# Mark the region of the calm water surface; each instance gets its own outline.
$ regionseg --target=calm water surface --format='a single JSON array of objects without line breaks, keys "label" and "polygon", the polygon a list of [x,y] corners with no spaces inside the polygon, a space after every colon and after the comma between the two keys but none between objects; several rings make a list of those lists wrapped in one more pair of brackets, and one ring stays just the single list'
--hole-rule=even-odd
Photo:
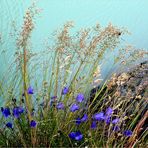
[{"label": "calm water surface", "polygon": [[[143,48],[148,49],[148,10],[147,8],[148,4],[148,0],[38,0],[37,6],[43,10],[40,17],[36,21],[36,28],[33,33],[32,40],[32,47],[34,51],[38,50],[39,51],[44,49],[44,41],[49,37],[51,33],[66,22],[71,20],[75,22],[76,30],[77,30],[83,27],[88,27],[92,26],[98,22],[103,26],[105,26],[110,22],[115,25],[121,27],[126,27],[133,34],[130,36],[126,36],[124,39],[125,44],[129,43],[133,45],[137,48]],[[14,41],[13,41],[10,36],[12,23],[14,20],[18,28],[20,28],[22,24],[24,14],[27,7],[29,7],[33,0],[0,0],[0,33],[3,43],[0,47],[1,51],[6,51],[0,54],[0,78],[12,59],[12,55],[15,50],[15,45]],[[109,64],[113,61],[113,55],[111,55],[109,61],[107,61],[103,67],[102,72],[103,78],[107,74],[111,67]]]}]

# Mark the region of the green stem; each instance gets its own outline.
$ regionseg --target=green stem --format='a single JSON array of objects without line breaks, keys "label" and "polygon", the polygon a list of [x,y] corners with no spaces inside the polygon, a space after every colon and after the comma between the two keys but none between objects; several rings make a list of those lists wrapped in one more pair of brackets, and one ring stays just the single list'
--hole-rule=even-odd
[{"label": "green stem", "polygon": [[23,53],[23,75],[24,89],[24,93],[25,97],[26,105],[28,112],[28,116],[30,122],[32,118],[31,117],[31,113],[30,115],[31,109],[29,98],[27,91],[27,55],[25,47],[24,46]]}]

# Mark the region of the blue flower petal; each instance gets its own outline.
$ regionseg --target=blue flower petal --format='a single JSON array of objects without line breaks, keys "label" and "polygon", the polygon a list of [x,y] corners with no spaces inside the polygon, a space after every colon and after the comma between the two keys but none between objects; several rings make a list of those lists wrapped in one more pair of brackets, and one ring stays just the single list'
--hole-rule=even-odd
[{"label": "blue flower petal", "polygon": [[19,118],[22,113],[24,112],[24,108],[22,107],[16,107],[14,108],[13,109],[13,115],[15,118]]},{"label": "blue flower petal", "polygon": [[10,122],[6,123],[6,125],[7,127],[12,129],[12,124],[13,123]]},{"label": "blue flower petal", "polygon": [[88,120],[88,118],[87,114],[84,114],[84,115],[81,119],[82,122],[84,122]]},{"label": "blue flower petal", "polygon": [[82,136],[81,132],[78,131],[77,133],[76,131],[75,140],[79,141],[83,139],[83,134]]},{"label": "blue flower petal", "polygon": [[97,124],[96,121],[93,121],[91,124],[91,129],[96,129],[97,128]]},{"label": "blue flower petal", "polygon": [[80,93],[79,93],[76,98],[76,101],[80,103],[84,100],[84,94]]},{"label": "blue flower petal", "polygon": [[69,135],[69,136],[71,139],[75,139],[76,132],[75,134],[75,132],[71,132]]},{"label": "blue flower petal", "polygon": [[78,117],[76,120],[76,124],[79,125],[81,122],[81,118]]},{"label": "blue flower petal", "polygon": [[34,120],[33,119],[30,123],[30,127],[35,128],[37,124],[38,123]]},{"label": "blue flower petal", "polygon": [[75,111],[79,110],[80,107],[76,104],[72,104],[70,108],[71,113],[72,112],[76,112]]},{"label": "blue flower petal", "polygon": [[114,130],[115,132],[120,131],[120,127],[118,126],[114,126],[113,128],[113,132]]},{"label": "blue flower petal", "polygon": [[19,118],[20,116],[20,114],[17,107],[13,108],[13,115],[15,118]]},{"label": "blue flower petal", "polygon": [[64,87],[62,91],[62,95],[64,95],[68,93],[69,92],[69,88],[68,87]]},{"label": "blue flower petal", "polygon": [[1,108],[2,113],[5,118],[9,117],[11,115],[10,110],[9,108]]},{"label": "blue flower petal", "polygon": [[83,136],[80,131],[75,131],[77,132],[71,132],[69,135],[69,136],[71,139],[79,141],[83,139]]},{"label": "blue flower petal", "polygon": [[33,88],[30,86],[27,91],[28,94],[34,94]]},{"label": "blue flower petal", "polygon": [[119,122],[119,118],[115,118],[117,119],[112,120],[112,124],[117,124]]},{"label": "blue flower petal", "polygon": [[18,111],[20,114],[24,113],[24,108],[22,107],[18,107]]},{"label": "blue flower petal", "polygon": [[109,116],[113,114],[113,109],[110,107],[109,106],[106,110],[106,115]]},{"label": "blue flower petal", "polygon": [[132,136],[132,131],[130,130],[125,130],[123,133],[124,135],[128,137]]},{"label": "blue flower petal", "polygon": [[96,113],[93,117],[93,119],[98,120],[96,121],[101,121],[105,119],[104,112],[99,112],[101,113]]},{"label": "blue flower petal", "polygon": [[106,124],[110,124],[111,121],[111,117],[110,116],[106,116],[105,118],[105,122]]},{"label": "blue flower petal", "polygon": [[61,102],[59,102],[56,106],[56,108],[60,110],[60,109],[63,110],[64,108],[64,104]]}]

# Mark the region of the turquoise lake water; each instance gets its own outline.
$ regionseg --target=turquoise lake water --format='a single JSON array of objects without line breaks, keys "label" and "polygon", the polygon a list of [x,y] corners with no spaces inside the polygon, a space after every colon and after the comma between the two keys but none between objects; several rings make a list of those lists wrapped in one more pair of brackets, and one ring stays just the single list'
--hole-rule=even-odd
[{"label": "turquoise lake water", "polygon": [[[36,27],[33,33],[32,40],[32,46],[34,51],[39,50],[44,50],[44,41],[50,36],[53,31],[60,27],[66,22],[71,20],[75,22],[75,29],[77,30],[84,27],[89,27],[94,25],[99,22],[102,26],[106,26],[111,21],[113,25],[126,28],[132,33],[130,36],[126,36],[124,39],[125,44],[128,43],[133,45],[137,48],[143,48],[148,49],[148,0],[37,0],[37,6],[43,10],[40,16],[36,21]],[[31,4],[33,0],[0,0],[0,33],[3,43],[0,48],[2,52],[0,56],[0,78],[8,65],[11,61],[11,57],[15,50],[15,45],[10,36],[12,23],[14,20],[19,30],[23,21],[23,16],[26,10]],[[110,69],[109,64],[113,57],[111,56],[109,60],[105,65],[102,72],[103,75],[106,75]]]}]

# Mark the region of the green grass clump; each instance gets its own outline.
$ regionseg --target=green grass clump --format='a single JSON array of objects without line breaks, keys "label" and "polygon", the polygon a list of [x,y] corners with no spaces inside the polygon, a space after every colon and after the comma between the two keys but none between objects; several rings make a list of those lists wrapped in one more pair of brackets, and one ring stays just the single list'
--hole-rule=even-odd
[{"label": "green grass clump", "polygon": [[[101,28],[98,24],[94,27],[86,29],[81,29],[76,35],[70,34],[70,30],[73,26],[72,22],[67,23],[54,34],[54,40],[51,46],[47,45],[47,49],[37,53],[31,51],[30,42],[32,32],[34,28],[34,20],[36,13],[33,7],[28,9],[24,18],[24,23],[22,29],[17,37],[17,48],[14,56],[14,60],[3,79],[0,82],[0,97],[5,102],[1,109],[2,113],[0,123],[0,146],[3,147],[86,147],[121,147],[132,142],[134,137],[133,126],[138,120],[137,111],[139,110],[135,110],[135,114],[127,121],[126,109],[130,108],[131,104],[125,101],[122,105],[122,102],[109,99],[108,89],[106,89],[107,80],[101,83],[100,69],[99,65],[104,63],[105,54],[109,52],[112,53],[118,49],[121,39],[121,37],[127,30],[117,28],[110,24],[106,28]],[[130,47],[128,52],[122,48],[117,56],[115,60],[115,65],[121,63],[127,59],[134,59],[135,55],[137,60],[139,51],[135,49],[133,53]],[[97,86],[100,85],[100,88],[95,92],[95,96],[90,96],[91,89]],[[139,140],[139,145],[144,142],[147,131],[145,131]],[[126,134],[125,130],[130,130],[131,134]],[[114,118],[118,120],[115,124]],[[104,114],[100,118],[100,113]]]}]

